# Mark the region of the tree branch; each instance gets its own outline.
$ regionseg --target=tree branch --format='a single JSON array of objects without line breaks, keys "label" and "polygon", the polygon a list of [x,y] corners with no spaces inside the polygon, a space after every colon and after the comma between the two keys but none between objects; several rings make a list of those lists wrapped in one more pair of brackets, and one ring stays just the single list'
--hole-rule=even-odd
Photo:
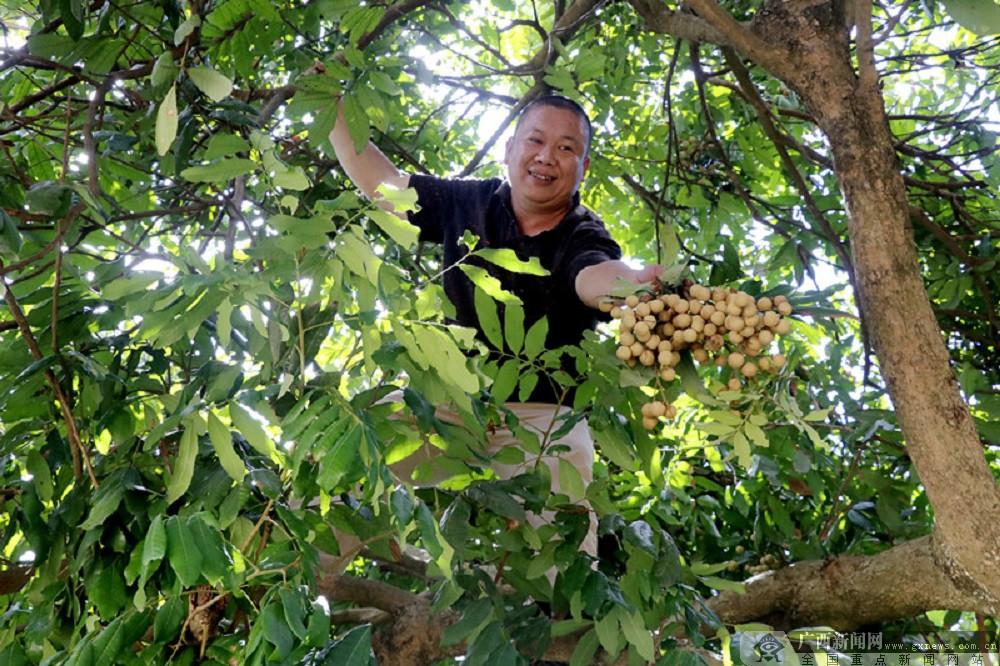
[{"label": "tree branch", "polygon": [[831,559],[798,562],[786,568],[756,576],[746,581],[745,594],[723,592],[706,603],[727,624],[761,621],[780,629],[808,626],[829,626],[841,631],[850,631],[861,626],[916,616],[929,610],[948,609],[979,612],[988,615],[995,615],[1000,609],[957,587],[941,564],[942,554],[938,552],[934,536],[925,536],[900,544],[873,556],[842,555]]}]

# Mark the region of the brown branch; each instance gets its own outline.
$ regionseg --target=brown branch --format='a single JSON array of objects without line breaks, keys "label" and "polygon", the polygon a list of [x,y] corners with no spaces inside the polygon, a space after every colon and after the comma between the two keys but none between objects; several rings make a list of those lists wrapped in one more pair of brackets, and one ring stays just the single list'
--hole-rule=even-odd
[{"label": "brown branch", "polygon": [[404,0],[389,7],[385,12],[378,24],[368,33],[362,36],[359,40],[357,46],[358,50],[363,50],[374,41],[393,23],[407,14],[426,5],[430,4],[431,0]]},{"label": "brown branch", "polygon": [[726,46],[732,45],[729,39],[703,19],[687,11],[680,10],[670,11],[664,3],[651,0],[630,0],[630,4],[644,20],[647,28],[654,32],[670,35],[683,40],[700,43],[710,43]]},{"label": "brown branch", "polygon": [[780,630],[806,626],[828,626],[846,632],[864,625],[874,625],[898,619],[914,617],[929,610],[952,609],[995,615],[1000,609],[957,587],[948,574],[934,536],[924,536],[892,547],[873,556],[841,555],[832,559],[797,562],[788,567],[756,576],[745,582],[745,593],[723,592],[706,603],[727,624],[765,622]]},{"label": "brown branch", "polygon": [[[54,373],[49,369],[45,369],[44,374],[60,406],[66,425],[73,462],[75,478],[78,482],[82,478],[81,459],[86,466],[91,482],[95,488],[99,487],[94,471],[82,442],[67,398]],[[41,360],[43,355],[16,298],[4,279],[0,276],[0,287],[3,291],[6,303],[33,357],[37,360]],[[77,204],[66,217],[64,223],[67,228],[83,209],[83,204]]]},{"label": "brown branch", "polygon": [[689,4],[703,19],[726,37],[731,46],[759,65],[768,70],[779,78],[786,79],[785,73],[793,66],[791,54],[765,41],[752,32],[749,25],[738,22],[714,0],[690,0]]},{"label": "brown branch", "polygon": [[857,55],[859,75],[859,86],[870,91],[878,91],[878,71],[875,63],[874,40],[872,34],[872,18],[873,4],[872,0],[855,0],[855,17],[857,29]]}]

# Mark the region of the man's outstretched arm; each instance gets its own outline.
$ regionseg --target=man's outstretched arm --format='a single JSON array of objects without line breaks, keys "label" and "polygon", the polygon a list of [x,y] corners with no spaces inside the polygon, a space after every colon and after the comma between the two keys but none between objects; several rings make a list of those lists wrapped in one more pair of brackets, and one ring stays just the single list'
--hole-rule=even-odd
[{"label": "man's outstretched arm", "polygon": [[338,112],[336,121],[329,137],[340,165],[352,181],[370,200],[378,199],[377,190],[378,186],[384,183],[399,189],[405,189],[409,182],[409,174],[400,171],[371,141],[360,154],[356,152],[343,111],[343,103],[337,100]]},{"label": "man's outstretched arm", "polygon": [[575,287],[577,295],[584,304],[593,308],[597,308],[601,300],[611,292],[619,279],[638,284],[651,281],[662,272],[663,267],[658,265],[649,265],[639,269],[633,269],[624,262],[619,260],[609,260],[583,268],[578,274],[575,281]]}]

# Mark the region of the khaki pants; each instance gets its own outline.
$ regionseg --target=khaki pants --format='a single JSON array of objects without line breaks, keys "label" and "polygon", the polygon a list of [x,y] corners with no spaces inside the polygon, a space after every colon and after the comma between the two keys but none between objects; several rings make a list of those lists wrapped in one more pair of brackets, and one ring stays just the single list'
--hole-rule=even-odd
[{"label": "khaki pants", "polygon": [[[552,492],[566,494],[572,502],[590,507],[584,497],[576,496],[568,489],[563,489],[560,482],[559,459],[567,461],[577,470],[586,488],[593,478],[594,445],[586,420],[577,421],[570,431],[556,439],[552,437],[563,423],[558,417],[570,412],[570,408],[544,403],[511,403],[504,405],[516,415],[522,427],[538,435],[542,446],[541,462],[550,470]],[[433,468],[433,459],[446,455],[434,447],[423,446],[407,458],[391,466],[392,472],[403,481],[412,482],[413,469],[426,462]],[[487,454],[494,455],[507,446],[521,447],[520,440],[506,427],[487,433]],[[524,463],[514,465],[494,463],[492,469],[501,478],[506,479],[527,471],[536,463],[536,456],[527,456]],[[345,566],[360,548],[358,540],[351,535],[337,534]],[[589,513],[590,529],[581,544],[582,550],[596,558],[597,552],[596,519]],[[459,417],[448,408],[438,407],[434,415],[446,423],[461,424]],[[534,528],[552,520],[554,513],[547,510],[540,515],[528,514],[528,521]],[[432,486],[446,479],[448,475],[441,473],[420,481],[420,486]],[[402,391],[395,391],[382,399],[380,403],[403,402]],[[569,449],[556,453],[548,453],[555,444]],[[547,576],[553,581],[555,571]]]}]

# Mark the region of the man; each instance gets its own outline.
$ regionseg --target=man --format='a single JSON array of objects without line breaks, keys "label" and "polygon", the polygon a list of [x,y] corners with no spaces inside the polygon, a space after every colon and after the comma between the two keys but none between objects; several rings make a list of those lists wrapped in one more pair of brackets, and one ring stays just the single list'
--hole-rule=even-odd
[{"label": "man", "polygon": [[[445,266],[459,260],[466,250],[457,242],[467,229],[478,236],[482,246],[513,249],[523,260],[536,256],[551,275],[542,277],[510,272],[484,264],[507,289],[522,299],[527,328],[544,315],[550,319],[547,348],[579,343],[585,330],[593,329],[598,319],[598,304],[620,278],[639,284],[653,279],[661,269],[652,265],[636,271],[620,260],[621,252],[596,215],[579,204],[578,189],[588,169],[592,128],[586,112],[574,101],[555,95],[537,98],[525,106],[505,147],[506,180],[459,180],[401,173],[371,142],[361,153],[356,153],[341,110],[329,139],[345,172],[370,199],[378,199],[377,188],[384,183],[397,188],[413,187],[417,191],[420,210],[408,218],[421,229],[421,239],[443,243]],[[566,396],[553,381],[540,381],[527,403],[507,403],[524,427],[543,436],[552,431],[555,420],[568,411]],[[560,456],[576,468],[585,484],[592,480],[593,443],[584,421],[556,442],[570,450]],[[479,329],[473,298],[474,287],[462,271],[448,271],[444,278],[445,291],[455,306],[457,323]],[[517,440],[506,430],[491,435],[488,450],[497,451]],[[557,455],[547,455],[542,460],[550,468],[554,492],[562,492]],[[581,547],[596,557],[595,521],[591,520],[591,528]],[[402,479],[420,461],[414,457],[393,468]],[[494,465],[502,478],[521,472],[521,466]],[[583,497],[569,497],[573,502],[583,502]]]}]

